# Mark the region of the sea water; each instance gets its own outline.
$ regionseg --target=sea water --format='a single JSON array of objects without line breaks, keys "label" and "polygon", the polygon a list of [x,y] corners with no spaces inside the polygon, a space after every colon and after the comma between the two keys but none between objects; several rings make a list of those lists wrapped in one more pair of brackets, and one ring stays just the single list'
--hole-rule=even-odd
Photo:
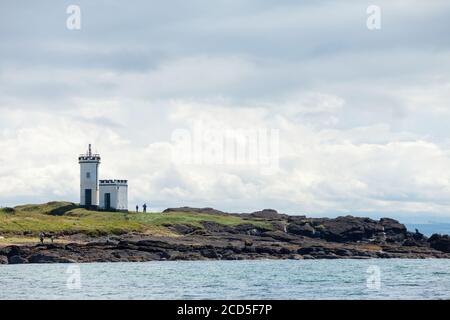
[{"label": "sea water", "polygon": [[395,259],[373,259],[367,260],[273,260],[247,261],[164,261],[140,263],[43,264],[0,265],[0,299],[450,299],[450,260],[431,259],[423,260]]}]

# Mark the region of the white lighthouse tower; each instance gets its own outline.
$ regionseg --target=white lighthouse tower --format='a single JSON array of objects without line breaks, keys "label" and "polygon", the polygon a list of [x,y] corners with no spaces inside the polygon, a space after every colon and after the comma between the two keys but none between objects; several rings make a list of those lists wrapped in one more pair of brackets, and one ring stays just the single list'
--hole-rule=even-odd
[{"label": "white lighthouse tower", "polygon": [[88,150],[86,154],[80,155],[78,159],[80,166],[80,206],[89,208],[98,207],[99,203],[99,178],[98,173],[100,161],[101,159],[99,154],[93,154],[91,150],[91,144],[89,144]]}]

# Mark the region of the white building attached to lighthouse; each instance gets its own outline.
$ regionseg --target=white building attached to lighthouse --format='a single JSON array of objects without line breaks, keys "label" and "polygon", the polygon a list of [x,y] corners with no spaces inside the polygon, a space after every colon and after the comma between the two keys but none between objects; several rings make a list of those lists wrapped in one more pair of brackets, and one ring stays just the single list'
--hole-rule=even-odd
[{"label": "white building attached to lighthouse", "polygon": [[100,180],[100,208],[106,210],[111,210],[128,211],[128,189],[127,180]]},{"label": "white building attached to lighthouse", "polygon": [[93,209],[109,210],[128,211],[128,181],[123,179],[105,180],[99,180],[99,166],[101,158],[99,154],[93,154],[91,150],[91,145],[89,144],[88,152],[79,156],[80,172],[80,206]]}]

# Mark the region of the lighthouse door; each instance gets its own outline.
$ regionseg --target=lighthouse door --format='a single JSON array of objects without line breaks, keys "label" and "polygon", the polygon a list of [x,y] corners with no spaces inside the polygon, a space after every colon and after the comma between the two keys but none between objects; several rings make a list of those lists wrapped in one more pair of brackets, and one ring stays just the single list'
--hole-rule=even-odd
[{"label": "lighthouse door", "polygon": [[92,189],[85,189],[85,206],[88,207],[92,206]]},{"label": "lighthouse door", "polygon": [[104,198],[105,202],[105,209],[107,210],[111,209],[111,195],[110,193],[106,193],[104,194],[105,200]]}]

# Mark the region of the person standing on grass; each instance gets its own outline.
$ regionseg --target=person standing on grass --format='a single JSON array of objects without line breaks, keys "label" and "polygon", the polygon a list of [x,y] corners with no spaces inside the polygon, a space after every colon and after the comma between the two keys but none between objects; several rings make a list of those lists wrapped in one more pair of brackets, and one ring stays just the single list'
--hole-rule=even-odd
[{"label": "person standing on grass", "polygon": [[139,207],[140,206],[136,205],[136,212],[139,212]]},{"label": "person standing on grass", "polygon": [[143,205],[143,212],[146,213],[147,206],[145,202]]},{"label": "person standing on grass", "polygon": [[40,232],[39,234],[39,238],[42,245],[44,243],[45,235],[45,233],[44,232]]}]

